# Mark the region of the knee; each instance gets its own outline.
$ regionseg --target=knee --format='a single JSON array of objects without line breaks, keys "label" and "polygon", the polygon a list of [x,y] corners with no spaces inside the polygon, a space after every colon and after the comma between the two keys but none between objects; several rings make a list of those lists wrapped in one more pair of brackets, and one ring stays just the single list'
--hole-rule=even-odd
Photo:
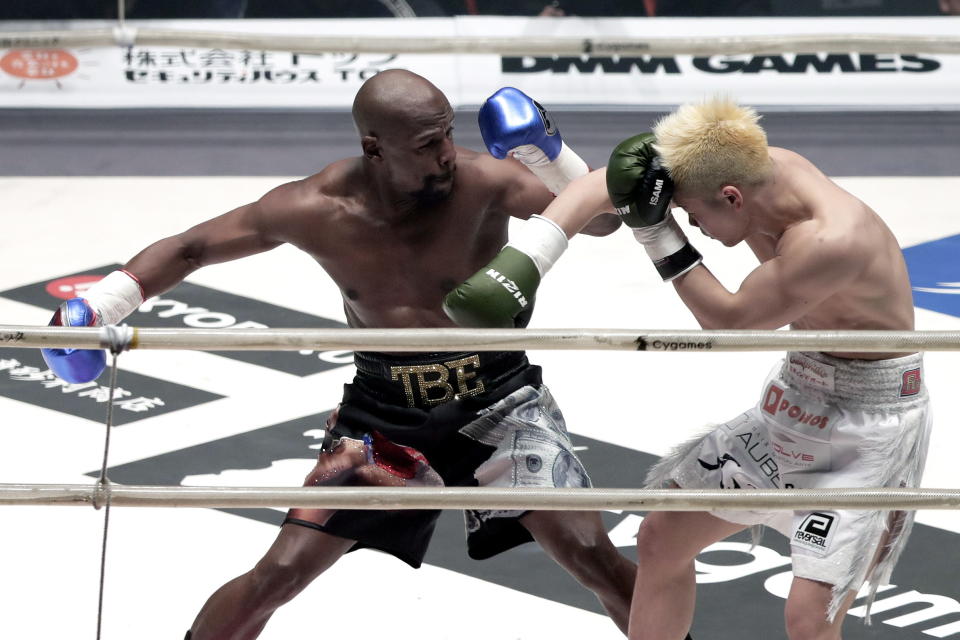
[{"label": "knee", "polygon": [[792,601],[788,599],[785,609],[785,624],[787,636],[790,640],[835,640],[839,637],[833,627],[827,619],[826,614],[822,607],[813,606],[809,603]]},{"label": "knee", "polygon": [[598,527],[596,531],[587,532],[575,529],[554,531],[548,539],[538,538],[538,542],[572,575],[584,586],[589,588],[610,582],[610,575],[615,573],[621,565],[627,561],[612,543],[603,529]]},{"label": "knee", "polygon": [[581,540],[567,550],[568,567],[576,579],[585,587],[592,590],[598,589],[616,582],[621,567],[628,562],[611,543],[608,539],[585,542]]},{"label": "knee", "polygon": [[659,513],[653,513],[645,517],[639,528],[636,539],[637,556],[639,564],[648,566],[659,563],[671,557],[669,543],[675,532],[671,531],[669,526],[664,520]]}]

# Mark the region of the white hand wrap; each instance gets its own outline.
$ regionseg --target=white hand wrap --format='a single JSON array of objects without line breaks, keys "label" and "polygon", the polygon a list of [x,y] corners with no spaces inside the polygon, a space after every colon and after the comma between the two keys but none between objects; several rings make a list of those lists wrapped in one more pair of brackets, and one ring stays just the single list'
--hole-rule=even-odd
[{"label": "white hand wrap", "polygon": [[687,238],[672,213],[668,213],[665,219],[659,223],[649,226],[633,228],[634,238],[643,245],[650,259],[656,261],[674,254],[687,245]]},{"label": "white hand wrap", "polygon": [[512,154],[535,174],[556,196],[573,180],[589,172],[589,168],[585,161],[563,142],[559,155],[553,161],[536,145],[522,145],[512,150]]},{"label": "white hand wrap", "polygon": [[521,225],[518,231],[514,233],[507,244],[531,258],[542,278],[566,249],[568,245],[568,240],[565,232],[554,222],[539,215],[533,215]]},{"label": "white hand wrap", "polygon": [[657,224],[633,229],[634,236],[644,247],[647,254],[653,262],[664,281],[670,281],[686,273],[702,262],[702,256],[689,243],[682,229],[672,213],[668,213],[665,219]]},{"label": "white hand wrap", "polygon": [[143,294],[140,283],[132,276],[124,271],[118,270],[112,272],[86,290],[82,295],[97,313],[104,325],[117,324],[140,306],[143,301]]}]

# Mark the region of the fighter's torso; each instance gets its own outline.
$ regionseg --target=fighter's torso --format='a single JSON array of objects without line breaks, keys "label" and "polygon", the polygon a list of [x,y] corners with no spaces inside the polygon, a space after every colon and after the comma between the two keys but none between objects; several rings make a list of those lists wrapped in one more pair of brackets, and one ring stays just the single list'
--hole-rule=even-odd
[{"label": "fighter's torso", "polygon": [[399,220],[380,213],[365,185],[358,183],[356,168],[345,161],[337,176],[327,176],[324,210],[309,232],[300,233],[292,243],[312,256],[325,270],[341,290],[349,324],[360,327],[425,327],[454,326],[440,308],[444,295],[487,263],[507,241],[508,215],[498,209],[498,185],[491,184],[470,154],[460,153],[453,192],[446,200],[416,210]]},{"label": "fighter's torso", "polygon": [[[843,266],[847,273],[837,273],[838,279],[845,280],[847,284],[790,324],[791,328],[801,330],[912,330],[914,326],[914,312],[910,282],[902,252],[895,237],[880,217],[868,206],[818,172],[810,176],[810,190],[820,194],[820,200],[809,226],[820,225],[819,234],[844,238],[846,252],[855,257],[853,270],[848,264]],[[783,251],[787,243],[794,242],[801,246],[811,240],[794,238],[789,234],[812,234],[811,229],[799,226],[784,233],[777,243],[771,245],[772,255],[753,249],[762,262]],[[832,353],[837,357],[875,359],[904,355],[889,353]],[[846,276],[849,272],[856,273],[851,279]],[[823,234],[824,227],[829,227],[828,232]]]}]

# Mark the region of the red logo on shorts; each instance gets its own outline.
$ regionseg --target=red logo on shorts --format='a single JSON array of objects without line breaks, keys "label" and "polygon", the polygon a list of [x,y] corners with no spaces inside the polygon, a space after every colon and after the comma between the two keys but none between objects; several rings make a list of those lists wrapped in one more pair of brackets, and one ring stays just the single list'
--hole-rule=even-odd
[{"label": "red logo on shorts", "polygon": [[903,371],[900,392],[900,397],[917,395],[921,389],[922,381],[920,368]]},{"label": "red logo on shorts", "polygon": [[89,287],[103,278],[105,276],[99,275],[81,275],[62,278],[49,282],[44,289],[52,296],[59,299],[66,300],[76,297],[82,297],[84,293]]},{"label": "red logo on shorts", "polygon": [[788,418],[803,424],[808,424],[823,429],[828,425],[829,417],[811,413],[799,405],[793,404],[788,400],[783,398],[784,390],[772,383],[768,389],[762,406],[763,410],[773,416],[784,412]]}]

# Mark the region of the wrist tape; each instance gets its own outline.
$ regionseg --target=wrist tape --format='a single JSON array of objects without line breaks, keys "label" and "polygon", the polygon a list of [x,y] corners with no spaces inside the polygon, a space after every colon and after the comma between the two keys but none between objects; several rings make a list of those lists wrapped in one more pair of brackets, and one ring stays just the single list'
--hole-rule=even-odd
[{"label": "wrist tape", "polygon": [[531,258],[542,278],[566,249],[569,243],[565,232],[554,222],[539,215],[533,215],[519,227],[507,244]]},{"label": "wrist tape", "polygon": [[104,326],[118,323],[140,306],[144,300],[143,291],[139,281],[131,274],[123,269],[112,272],[86,290],[82,296],[97,313]]},{"label": "wrist tape", "polygon": [[589,168],[583,159],[564,143],[562,143],[561,150],[555,159],[551,161],[544,151],[535,145],[522,145],[512,150],[513,155],[525,165],[543,182],[552,193],[558,194],[573,180],[589,172]]},{"label": "wrist tape", "polygon": [[702,256],[688,241],[683,231],[672,214],[668,212],[667,217],[661,222],[657,224],[633,229],[634,237],[642,244],[663,280],[670,281],[692,269],[702,261]]}]

